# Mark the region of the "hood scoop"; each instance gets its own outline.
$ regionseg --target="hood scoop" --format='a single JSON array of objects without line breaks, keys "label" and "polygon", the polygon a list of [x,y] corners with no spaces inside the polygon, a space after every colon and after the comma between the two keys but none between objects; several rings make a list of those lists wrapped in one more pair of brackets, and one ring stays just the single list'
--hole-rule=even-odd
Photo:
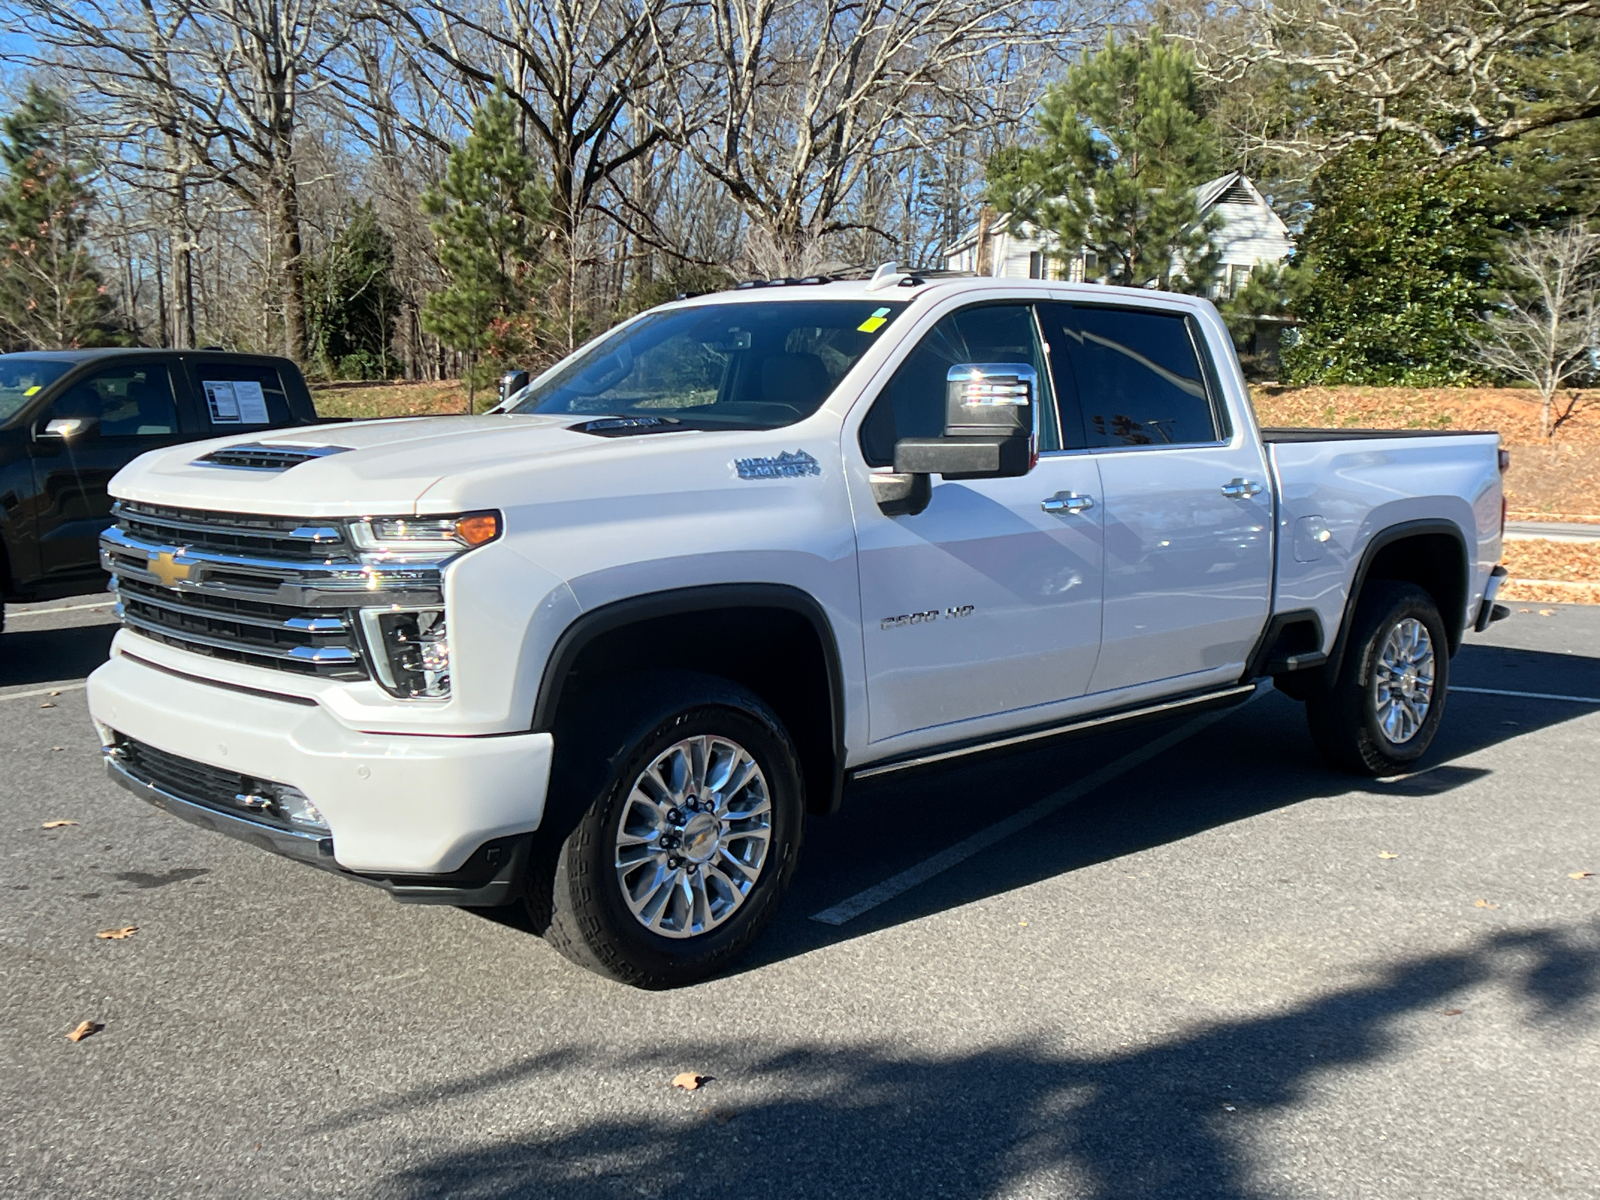
[{"label": "hood scoop", "polygon": [[348,451],[353,448],[342,446],[305,446],[289,444],[242,443],[226,446],[202,456],[194,461],[195,465],[248,470],[278,472],[287,470],[304,462]]},{"label": "hood scoop", "polygon": [[625,417],[605,417],[591,420],[569,427],[572,431],[603,437],[621,437],[674,431],[680,424],[678,418],[646,416],[629,416]]}]

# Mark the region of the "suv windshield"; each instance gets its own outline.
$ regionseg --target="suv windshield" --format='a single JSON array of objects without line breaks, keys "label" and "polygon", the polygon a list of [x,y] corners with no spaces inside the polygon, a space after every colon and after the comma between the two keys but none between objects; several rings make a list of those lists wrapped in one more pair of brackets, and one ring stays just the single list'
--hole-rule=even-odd
[{"label": "suv windshield", "polygon": [[39,358],[30,355],[10,354],[0,356],[0,423],[8,420],[22,408],[40,391],[72,368],[72,362]]},{"label": "suv windshield", "polygon": [[509,411],[520,413],[667,418],[690,428],[780,428],[813,414],[880,333],[906,306],[904,302],[821,300],[709,304],[649,314],[596,345],[523,394]]}]

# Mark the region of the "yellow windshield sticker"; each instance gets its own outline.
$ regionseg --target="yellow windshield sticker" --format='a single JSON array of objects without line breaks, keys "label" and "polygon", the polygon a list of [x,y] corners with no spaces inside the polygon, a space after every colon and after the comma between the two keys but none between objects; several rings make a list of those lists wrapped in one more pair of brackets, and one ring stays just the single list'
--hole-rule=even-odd
[{"label": "yellow windshield sticker", "polygon": [[41,385],[35,385],[30,387],[24,392],[24,396],[32,396],[41,390]]},{"label": "yellow windshield sticker", "polygon": [[858,327],[858,331],[870,334],[874,333],[886,323],[891,310],[886,306],[875,311]]}]

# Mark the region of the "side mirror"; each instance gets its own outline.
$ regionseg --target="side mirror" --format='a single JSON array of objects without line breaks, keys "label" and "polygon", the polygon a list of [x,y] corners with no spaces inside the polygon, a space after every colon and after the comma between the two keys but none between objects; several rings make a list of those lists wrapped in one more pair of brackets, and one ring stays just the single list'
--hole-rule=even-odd
[{"label": "side mirror", "polygon": [[501,378],[499,388],[498,403],[503,403],[515,394],[527,386],[530,379],[528,371],[514,369],[506,372]]},{"label": "side mirror", "polygon": [[947,479],[1005,478],[1026,475],[1033,467],[1036,446],[1035,427],[1039,390],[1037,373],[1031,365],[1018,363],[969,363],[953,365],[947,373],[945,432],[938,438],[903,438],[895,444],[895,469],[897,473],[940,475]]},{"label": "side mirror", "polygon": [[99,422],[92,418],[82,417],[78,418],[59,418],[50,420],[39,433],[39,439],[59,439],[63,441],[72,441],[89,435],[96,431]]}]

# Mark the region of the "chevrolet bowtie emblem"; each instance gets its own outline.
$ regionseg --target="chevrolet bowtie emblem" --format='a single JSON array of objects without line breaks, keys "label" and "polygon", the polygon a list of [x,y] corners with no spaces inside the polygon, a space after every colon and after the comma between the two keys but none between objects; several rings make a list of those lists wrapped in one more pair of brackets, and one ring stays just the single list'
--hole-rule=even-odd
[{"label": "chevrolet bowtie emblem", "polygon": [[165,588],[174,588],[178,582],[190,578],[191,565],[181,564],[175,561],[178,552],[168,551],[160,551],[149,556],[147,568]]}]

